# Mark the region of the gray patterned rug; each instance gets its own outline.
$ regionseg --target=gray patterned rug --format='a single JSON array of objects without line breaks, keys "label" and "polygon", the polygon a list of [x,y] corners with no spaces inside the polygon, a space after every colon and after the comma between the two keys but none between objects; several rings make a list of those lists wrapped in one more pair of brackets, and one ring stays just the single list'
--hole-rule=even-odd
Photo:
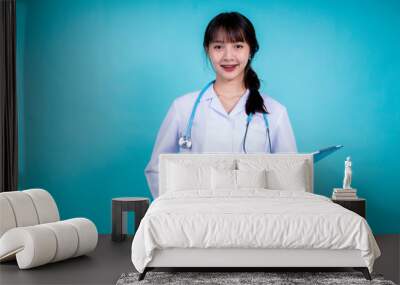
[{"label": "gray patterned rug", "polygon": [[163,285],[166,284],[177,285],[196,284],[231,285],[238,284],[242,285],[251,284],[283,285],[306,284],[325,284],[332,285],[363,284],[396,285],[392,281],[384,280],[382,276],[372,274],[373,281],[366,280],[361,272],[157,272],[151,271],[146,274],[145,280],[138,281],[139,273],[123,273],[115,285],[134,285],[138,284],[142,285],[151,284]]}]

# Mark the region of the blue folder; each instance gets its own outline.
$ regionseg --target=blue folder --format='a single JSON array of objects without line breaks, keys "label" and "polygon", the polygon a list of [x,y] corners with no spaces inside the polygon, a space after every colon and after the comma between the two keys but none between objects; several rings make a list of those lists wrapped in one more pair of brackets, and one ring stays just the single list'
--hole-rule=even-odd
[{"label": "blue folder", "polygon": [[314,163],[319,161],[333,153],[343,147],[343,145],[334,145],[336,146],[332,146],[325,148],[321,149],[312,153],[313,154],[314,162]]}]

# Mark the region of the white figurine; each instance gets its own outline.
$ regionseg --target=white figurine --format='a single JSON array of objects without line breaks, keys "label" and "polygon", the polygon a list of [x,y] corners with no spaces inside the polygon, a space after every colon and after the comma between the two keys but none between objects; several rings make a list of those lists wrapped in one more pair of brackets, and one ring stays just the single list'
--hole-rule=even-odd
[{"label": "white figurine", "polygon": [[347,157],[345,163],[344,179],[343,182],[343,189],[352,189],[351,185],[352,175],[352,165],[351,158],[349,157]]}]

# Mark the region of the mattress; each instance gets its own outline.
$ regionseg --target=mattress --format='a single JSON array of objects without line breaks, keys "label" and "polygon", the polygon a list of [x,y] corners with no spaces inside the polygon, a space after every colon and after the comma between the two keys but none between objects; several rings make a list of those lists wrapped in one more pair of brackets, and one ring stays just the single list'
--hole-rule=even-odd
[{"label": "mattress", "polygon": [[132,261],[136,269],[140,272],[151,262],[157,250],[170,249],[290,249],[358,250],[368,269],[372,271],[374,261],[380,254],[379,248],[365,219],[358,215],[332,202],[326,197],[307,192],[263,189],[242,189],[238,191],[231,191],[227,190],[218,192],[194,190],[188,191],[168,192],[158,198],[153,202],[138,228],[132,244]]}]

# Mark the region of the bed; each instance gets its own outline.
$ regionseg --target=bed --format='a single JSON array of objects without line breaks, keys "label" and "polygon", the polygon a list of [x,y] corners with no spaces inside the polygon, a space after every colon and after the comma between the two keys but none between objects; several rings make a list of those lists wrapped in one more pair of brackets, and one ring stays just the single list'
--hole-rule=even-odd
[{"label": "bed", "polygon": [[155,268],[212,267],[236,268],[243,272],[245,268],[296,267],[351,267],[362,271],[366,279],[370,279],[374,261],[380,255],[380,251],[365,219],[358,215],[334,203],[328,198],[313,193],[313,157],[309,154],[161,154],[159,162],[159,186],[160,196],[151,204],[136,233],[132,245],[132,262],[140,274],[139,280],[143,279],[148,271]]}]

